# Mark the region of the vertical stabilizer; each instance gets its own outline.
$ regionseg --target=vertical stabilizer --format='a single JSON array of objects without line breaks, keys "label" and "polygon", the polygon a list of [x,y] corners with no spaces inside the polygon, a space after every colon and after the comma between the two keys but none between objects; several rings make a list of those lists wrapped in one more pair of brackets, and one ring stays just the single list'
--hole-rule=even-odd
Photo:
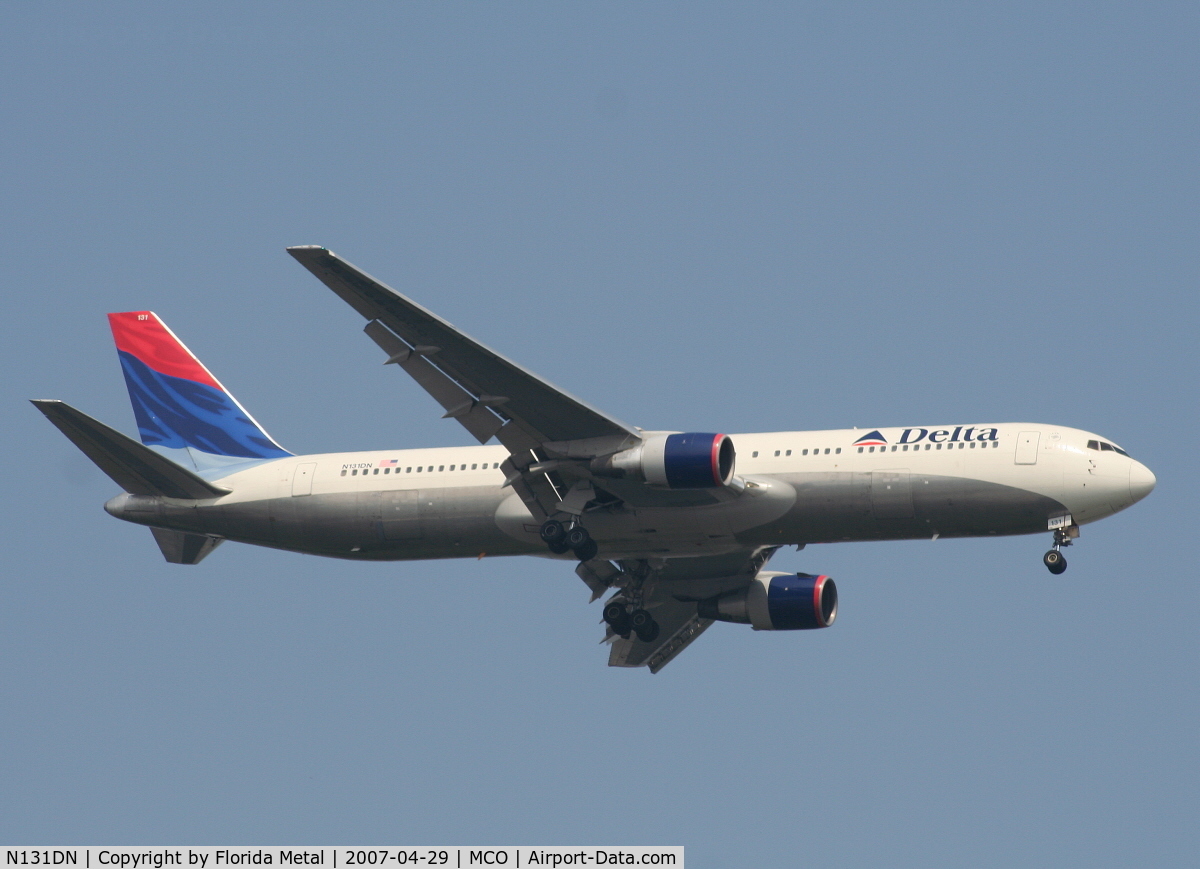
[{"label": "vertical stabilizer", "polygon": [[108,314],[143,445],[172,449],[191,449],[215,456],[250,459],[272,459],[292,455],[274,441],[257,422],[153,312],[135,311]]}]

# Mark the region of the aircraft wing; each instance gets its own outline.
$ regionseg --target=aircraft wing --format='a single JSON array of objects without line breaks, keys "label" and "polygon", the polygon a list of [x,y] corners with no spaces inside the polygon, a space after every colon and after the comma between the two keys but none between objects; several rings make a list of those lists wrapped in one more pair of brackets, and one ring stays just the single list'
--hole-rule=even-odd
[{"label": "aircraft wing", "polygon": [[[603,642],[610,643],[609,666],[628,667],[646,666],[656,674],[713,624],[712,620],[700,616],[697,611],[697,601],[739,588],[749,583],[775,552],[778,547],[764,547],[721,555],[667,559],[658,564],[621,561],[622,572],[636,580],[640,576],[640,604],[659,624],[659,634],[653,641],[645,642],[632,633],[623,639],[609,629]],[[625,588],[608,601],[631,601],[637,593]]]},{"label": "aircraft wing", "polygon": [[554,443],[562,453],[614,452],[639,440],[638,431],[577,399],[472,338],[438,316],[320,246],[288,247],[290,254],[369,321],[364,330],[387,354],[387,362],[399,365],[445,409],[444,417],[457,419],[481,444],[495,437],[509,450],[510,458],[503,467],[508,482],[540,521],[553,513],[572,483],[553,476],[553,463],[547,463],[543,444]]},{"label": "aircraft wing", "polygon": [[[578,440],[616,435],[637,437],[635,430],[572,396],[467,335],[443,319],[320,246],[288,247],[289,253],[368,320],[382,324],[403,342],[400,352],[422,357],[462,387],[476,405],[485,405],[504,422],[511,422],[539,443]],[[457,405],[447,408],[447,415],[463,418],[470,412]]]}]

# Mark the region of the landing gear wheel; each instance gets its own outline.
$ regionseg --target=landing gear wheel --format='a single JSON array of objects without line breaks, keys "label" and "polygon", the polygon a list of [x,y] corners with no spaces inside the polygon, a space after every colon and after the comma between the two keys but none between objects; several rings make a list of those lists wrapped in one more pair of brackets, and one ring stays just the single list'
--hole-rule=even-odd
[{"label": "landing gear wheel", "polygon": [[640,641],[650,643],[657,639],[660,633],[660,625],[655,621],[651,621],[649,625],[636,633]]},{"label": "landing gear wheel", "polygon": [[564,542],[559,542],[561,543],[548,544],[549,551],[554,554],[564,554],[570,550],[570,547]]},{"label": "landing gear wheel", "polygon": [[606,605],[603,612],[604,619],[614,633],[626,639],[630,636],[631,628],[630,617],[623,604],[614,602]]},{"label": "landing gear wheel", "polygon": [[574,550],[576,557],[582,562],[588,561],[596,557],[598,553],[598,546],[594,540],[589,539],[585,544],[579,547]]},{"label": "landing gear wheel", "polygon": [[578,549],[590,542],[592,538],[586,528],[576,525],[566,532],[566,542],[569,547],[573,549]]},{"label": "landing gear wheel", "polygon": [[1067,562],[1060,550],[1052,549],[1044,554],[1043,561],[1048,570],[1055,575],[1060,575],[1067,569]]},{"label": "landing gear wheel", "polygon": [[556,520],[550,519],[543,523],[539,530],[539,534],[544,543],[552,547],[565,543],[566,530],[562,523]]},{"label": "landing gear wheel", "polygon": [[611,602],[604,607],[603,614],[603,619],[607,622],[611,624],[616,621],[626,618],[627,614],[623,604],[614,602]]},{"label": "landing gear wheel", "polygon": [[629,622],[631,627],[641,641],[650,642],[657,638],[660,630],[659,625],[645,609],[636,609],[629,615]]}]

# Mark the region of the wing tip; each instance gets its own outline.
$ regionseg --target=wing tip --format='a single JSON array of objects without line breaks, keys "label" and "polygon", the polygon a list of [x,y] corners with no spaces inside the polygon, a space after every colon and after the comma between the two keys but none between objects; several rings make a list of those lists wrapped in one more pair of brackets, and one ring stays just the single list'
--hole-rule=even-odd
[{"label": "wing tip", "polygon": [[316,253],[324,253],[333,256],[332,252],[326,247],[321,245],[295,245],[286,247],[287,252],[293,256],[299,258],[300,256],[309,255]]},{"label": "wing tip", "polygon": [[47,417],[52,413],[65,404],[62,400],[56,399],[29,399],[30,403]]}]

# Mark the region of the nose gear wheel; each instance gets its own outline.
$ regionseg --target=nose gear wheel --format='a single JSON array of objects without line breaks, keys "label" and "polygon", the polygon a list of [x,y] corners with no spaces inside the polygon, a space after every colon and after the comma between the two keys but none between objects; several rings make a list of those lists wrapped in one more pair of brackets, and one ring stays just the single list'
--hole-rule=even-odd
[{"label": "nose gear wheel", "polygon": [[[1069,528],[1057,528],[1053,531],[1054,539],[1053,548],[1045,553],[1043,562],[1049,571],[1054,575],[1061,575],[1067,568],[1067,561],[1061,551],[1061,547],[1070,546],[1072,542],[1072,536]],[[1079,536],[1077,527],[1075,536]]]},{"label": "nose gear wheel", "polygon": [[1056,549],[1051,549],[1044,554],[1043,561],[1048,570],[1055,575],[1060,575],[1066,570],[1067,564],[1066,560],[1062,553]]}]

